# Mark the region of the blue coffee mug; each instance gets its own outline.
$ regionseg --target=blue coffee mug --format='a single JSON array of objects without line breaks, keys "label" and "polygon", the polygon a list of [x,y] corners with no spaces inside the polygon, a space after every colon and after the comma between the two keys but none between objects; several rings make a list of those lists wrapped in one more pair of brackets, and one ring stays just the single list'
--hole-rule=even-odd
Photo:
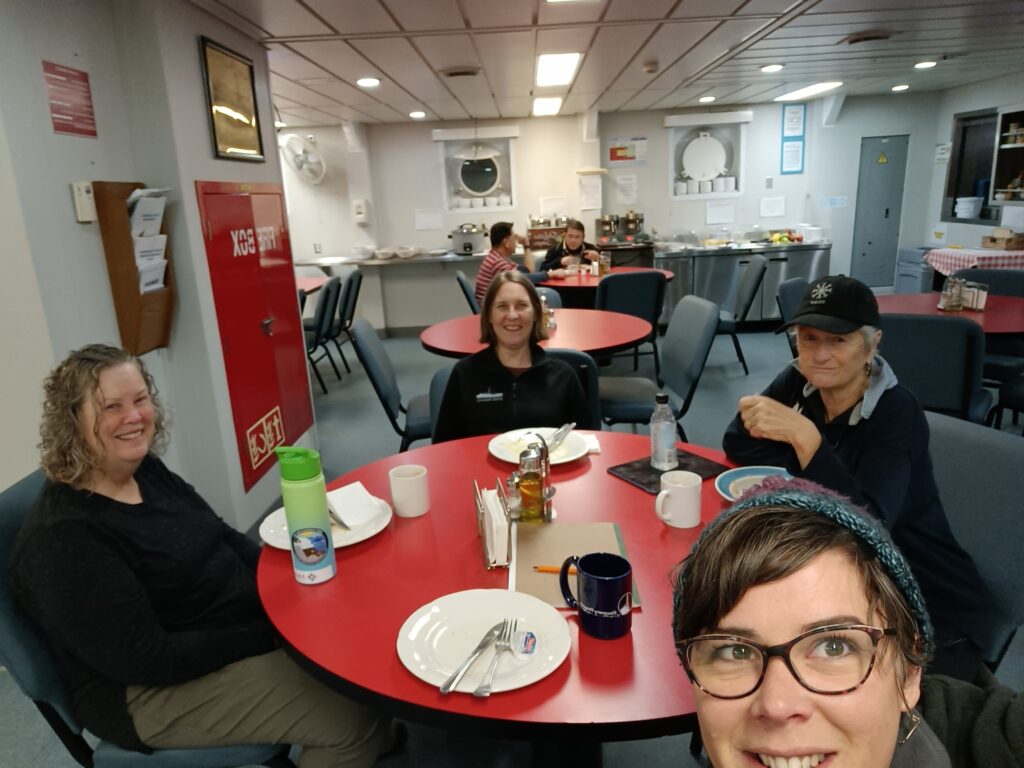
[{"label": "blue coffee mug", "polygon": [[[624,635],[631,630],[632,574],[630,562],[615,553],[592,553],[582,556],[570,556],[562,565],[559,578],[561,591],[567,604],[578,611],[580,626],[587,634],[600,639],[614,639]],[[568,584],[569,568],[576,566],[576,591],[578,598],[573,596]]]}]

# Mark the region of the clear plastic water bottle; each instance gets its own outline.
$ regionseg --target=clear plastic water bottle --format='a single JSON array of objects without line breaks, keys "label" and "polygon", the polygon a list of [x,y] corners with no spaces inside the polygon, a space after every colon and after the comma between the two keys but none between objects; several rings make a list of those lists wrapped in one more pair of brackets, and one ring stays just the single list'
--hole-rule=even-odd
[{"label": "clear plastic water bottle", "polygon": [[651,456],[651,466],[659,470],[671,470],[678,466],[678,461],[676,449],[676,419],[669,405],[669,399],[666,393],[657,393],[656,398],[656,404],[650,422]]}]

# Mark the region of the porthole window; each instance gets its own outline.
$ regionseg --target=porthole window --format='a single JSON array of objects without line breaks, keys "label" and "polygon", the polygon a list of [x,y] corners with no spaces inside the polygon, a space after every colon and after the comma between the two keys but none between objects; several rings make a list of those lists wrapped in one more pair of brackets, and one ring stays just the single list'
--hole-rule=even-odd
[{"label": "porthole window", "polygon": [[462,191],[470,195],[481,196],[488,196],[497,189],[500,183],[500,168],[493,158],[485,158],[481,159],[463,159],[459,168],[459,180]]},{"label": "porthole window", "polygon": [[[515,190],[512,170],[514,163],[511,137],[490,135],[474,135],[477,131],[470,129],[453,129],[445,131],[435,131],[435,140],[439,142],[443,159],[446,208],[451,211],[477,211],[481,209],[499,211],[509,211],[515,208]],[[481,128],[479,134],[485,133],[485,129]]]}]

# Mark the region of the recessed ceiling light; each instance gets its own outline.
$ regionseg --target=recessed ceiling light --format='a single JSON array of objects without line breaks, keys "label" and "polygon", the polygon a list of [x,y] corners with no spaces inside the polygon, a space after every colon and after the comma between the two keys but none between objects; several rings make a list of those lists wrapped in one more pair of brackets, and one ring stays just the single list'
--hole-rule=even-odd
[{"label": "recessed ceiling light", "polygon": [[936,61],[922,61],[915,64],[914,67],[916,69],[927,69],[932,68],[936,66]]},{"label": "recessed ceiling light", "polygon": [[377,77],[362,77],[357,80],[356,83],[359,87],[368,88],[374,88],[380,85],[380,81]]},{"label": "recessed ceiling light", "polygon": [[839,87],[844,84],[840,81],[831,81],[818,83],[784,94],[775,98],[774,101],[794,101],[814,96],[819,94]]},{"label": "recessed ceiling light", "polygon": [[785,67],[781,64],[770,64],[761,67],[760,70],[763,73],[774,73],[780,71]]},{"label": "recessed ceiling light", "polygon": [[539,97],[534,99],[532,115],[537,116],[545,116],[556,115],[560,110],[563,101],[562,97]]},{"label": "recessed ceiling light", "polygon": [[409,117],[413,119],[421,119],[425,118],[426,114],[425,112],[420,110],[416,110],[409,113]]},{"label": "recessed ceiling light", "polygon": [[911,87],[907,84],[900,84],[892,87],[890,91],[896,92],[900,92],[907,91]]},{"label": "recessed ceiling light", "polygon": [[582,55],[576,51],[571,53],[543,54],[538,57],[536,76],[536,83],[538,87],[567,85],[571,83]]},{"label": "recessed ceiling light", "polygon": [[699,98],[698,101],[701,103],[710,103],[715,101],[717,97],[708,95],[710,96],[704,96]]}]

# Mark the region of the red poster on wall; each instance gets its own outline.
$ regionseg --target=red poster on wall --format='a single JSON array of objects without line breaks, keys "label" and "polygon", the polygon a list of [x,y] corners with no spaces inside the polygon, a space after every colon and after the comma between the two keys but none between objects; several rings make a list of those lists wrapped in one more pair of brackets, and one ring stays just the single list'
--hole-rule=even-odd
[{"label": "red poster on wall", "polygon": [[293,444],[314,424],[303,334],[282,193],[280,185],[196,182],[207,256],[243,480],[246,491],[275,464],[273,449],[278,445]]},{"label": "red poster on wall", "polygon": [[88,73],[44,60],[42,64],[47,91],[54,133],[96,138],[97,132]]}]

